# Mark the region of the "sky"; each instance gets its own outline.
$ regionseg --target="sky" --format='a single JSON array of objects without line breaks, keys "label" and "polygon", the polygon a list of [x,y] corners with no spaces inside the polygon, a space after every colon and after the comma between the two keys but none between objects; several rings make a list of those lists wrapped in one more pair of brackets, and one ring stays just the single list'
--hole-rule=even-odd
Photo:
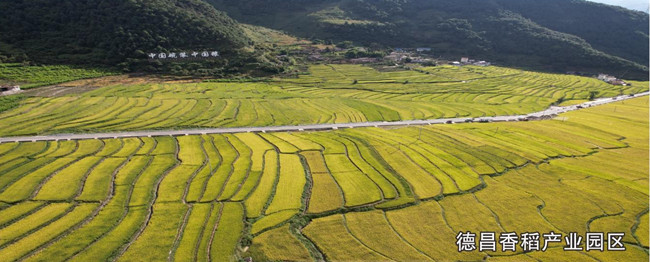
[{"label": "sky", "polygon": [[616,5],[625,7],[629,9],[637,10],[641,11],[648,12],[648,8],[649,4],[648,0],[592,0],[590,1],[608,4],[612,5]]}]

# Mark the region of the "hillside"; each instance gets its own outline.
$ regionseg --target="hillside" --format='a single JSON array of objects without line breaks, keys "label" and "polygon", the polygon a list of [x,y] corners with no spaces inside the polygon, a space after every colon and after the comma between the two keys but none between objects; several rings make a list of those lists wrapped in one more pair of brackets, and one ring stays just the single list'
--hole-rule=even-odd
[{"label": "hillside", "polygon": [[249,40],[239,24],[220,11],[200,0],[156,0],[127,0],[109,1],[87,0],[83,1],[63,0],[16,0],[14,1],[0,1],[0,60],[27,60],[42,63],[95,64],[113,66],[118,63],[134,58],[147,58],[146,52],[166,52],[199,49],[219,50],[224,57],[235,56],[238,50],[248,45]]},{"label": "hillside", "polygon": [[328,1],[320,0],[246,0],[240,1],[206,0],[239,21],[286,31],[299,36],[336,42],[347,40],[363,45],[394,47],[432,47],[435,53],[443,58],[456,59],[460,56],[469,56],[490,60],[506,65],[553,71],[607,72],[629,78],[647,79],[648,49],[648,18],[646,14],[615,7],[578,0],[566,1],[554,0],[541,2],[537,1],[494,0],[487,1],[467,0],[452,1],[434,0],[383,0],[379,1],[351,0]]},{"label": "hillside", "polygon": [[[299,37],[335,42],[350,40],[359,45],[381,48],[410,47],[432,47],[436,57],[453,60],[465,55],[507,66],[556,72],[575,71],[589,73],[609,73],[623,78],[647,80],[648,76],[648,17],[644,13],[578,0],[567,1],[493,0],[486,1],[470,0],[449,1],[435,0],[335,0],[249,0],[235,1],[213,0],[151,0],[87,1],[18,0],[0,2],[0,62],[17,62],[30,61],[39,64],[69,64],[87,66],[106,66],[127,71],[144,71],[188,75],[220,76],[232,72],[253,71],[276,73],[284,71],[273,53],[273,40],[265,39],[282,33],[268,29],[281,30]],[[203,49],[220,50],[223,60],[197,63],[151,63],[146,61],[147,53],[172,52]],[[296,39],[287,34],[279,38]]]}]

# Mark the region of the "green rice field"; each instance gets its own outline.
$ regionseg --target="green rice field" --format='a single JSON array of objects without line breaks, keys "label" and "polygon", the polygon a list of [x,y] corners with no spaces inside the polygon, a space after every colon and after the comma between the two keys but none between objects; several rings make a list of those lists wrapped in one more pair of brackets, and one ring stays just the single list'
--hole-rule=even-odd
[{"label": "green rice field", "polygon": [[107,70],[78,68],[62,65],[26,65],[15,63],[0,63],[0,84],[20,85],[22,89],[26,89],[62,83],[80,79],[94,78],[108,75],[112,75],[116,73]]}]

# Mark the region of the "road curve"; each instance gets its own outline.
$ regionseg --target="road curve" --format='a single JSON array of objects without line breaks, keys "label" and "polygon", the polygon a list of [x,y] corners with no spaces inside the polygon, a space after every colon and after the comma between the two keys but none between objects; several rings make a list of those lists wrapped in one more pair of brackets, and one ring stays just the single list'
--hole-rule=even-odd
[{"label": "road curve", "polygon": [[331,124],[320,124],[288,126],[248,127],[224,128],[213,128],[178,130],[152,130],[120,132],[73,134],[59,134],[40,136],[4,137],[0,137],[0,143],[27,142],[68,140],[107,139],[142,137],[175,136],[214,134],[249,133],[284,132],[325,131],[349,128],[374,127],[386,127],[461,123],[474,122],[496,122],[519,121],[538,120],[547,118],[558,114],[581,109],[649,95],[650,91],[633,95],[622,95],[617,97],[603,98],[575,105],[561,107],[557,106],[553,106],[543,111],[522,115],[503,116],[468,118],[446,118],[426,120],[411,120],[388,122],[366,122]]}]

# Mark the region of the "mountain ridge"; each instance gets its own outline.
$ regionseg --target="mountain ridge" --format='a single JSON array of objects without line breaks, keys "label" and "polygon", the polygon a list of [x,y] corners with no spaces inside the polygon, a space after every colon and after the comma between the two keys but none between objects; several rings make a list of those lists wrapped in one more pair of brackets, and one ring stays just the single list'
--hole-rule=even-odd
[{"label": "mountain ridge", "polygon": [[448,1],[438,0],[339,0],[335,1],[315,0],[244,0],[238,1],[206,0],[218,9],[222,10],[238,21],[285,31],[303,37],[333,42],[350,40],[361,45],[379,45],[387,47],[432,47],[436,54],[444,58],[457,59],[461,56],[472,56],[491,60],[505,65],[550,71],[584,71],[594,73],[605,72],[638,79],[648,79],[648,17],[644,13],[581,0],[552,0],[540,2],[529,0],[489,0],[485,1],[469,0]]},{"label": "mountain ridge", "polygon": [[[203,70],[206,75],[221,75],[222,71],[253,70],[258,67],[267,72],[282,72],[270,46],[259,47],[241,24],[250,24],[283,31],[304,38],[328,42],[352,41],[359,45],[382,49],[402,47],[431,47],[438,58],[456,60],[463,56],[486,60],[507,66],[536,70],[562,72],[610,73],[627,79],[648,79],[648,16],[643,13],[582,0],[549,0],[542,2],[531,0],[285,0],[243,0],[237,1],[215,0],[77,0],[16,0],[0,2],[0,62],[32,61],[37,63],[115,66],[127,71],[170,72],[181,74]],[[174,63],[146,63],[147,53],[188,51],[194,48],[220,51],[223,59],[206,63],[202,66]]]}]

